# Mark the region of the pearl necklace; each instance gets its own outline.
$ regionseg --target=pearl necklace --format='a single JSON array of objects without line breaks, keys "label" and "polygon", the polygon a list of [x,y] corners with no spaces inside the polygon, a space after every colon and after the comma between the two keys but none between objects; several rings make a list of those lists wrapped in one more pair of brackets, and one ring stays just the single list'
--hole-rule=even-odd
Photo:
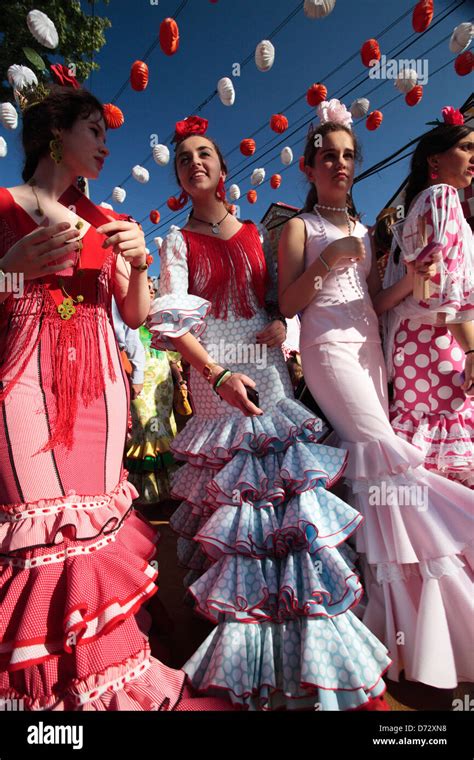
[{"label": "pearl necklace", "polygon": [[[348,229],[348,235],[351,236],[351,222],[347,206],[345,206],[342,208],[328,206],[318,203],[317,202],[314,206],[315,209],[320,209],[327,210],[344,213],[345,215],[347,225]],[[321,216],[318,211],[315,212],[320,216]]]},{"label": "pearl necklace", "polygon": [[[363,320],[368,323],[368,311],[360,278],[358,263],[356,261],[353,265],[348,267],[343,274],[339,274],[337,268],[332,270],[329,276],[334,275],[341,301],[346,305],[349,315],[352,320]],[[319,212],[317,207],[324,208],[328,210],[337,210],[341,211],[344,209],[335,209],[323,206],[320,204],[315,204],[313,211],[317,218],[318,222],[318,230],[323,243],[323,251],[329,244],[323,218]],[[352,303],[345,294],[341,284],[344,279],[347,282],[358,298],[356,299],[362,301],[362,308],[353,308]],[[349,235],[351,235],[350,218],[347,209],[345,209]]]}]

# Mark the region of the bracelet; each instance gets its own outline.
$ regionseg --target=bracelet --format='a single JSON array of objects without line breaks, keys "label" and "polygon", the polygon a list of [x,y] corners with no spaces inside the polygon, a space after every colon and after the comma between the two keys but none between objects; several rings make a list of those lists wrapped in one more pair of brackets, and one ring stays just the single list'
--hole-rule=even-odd
[{"label": "bracelet", "polygon": [[213,384],[213,388],[216,393],[217,393],[217,389],[229,379],[232,374],[231,370],[227,369],[224,369],[218,376],[214,382]]},{"label": "bracelet", "polygon": [[332,269],[328,264],[321,253],[319,257],[319,258],[322,262],[326,268],[327,271],[331,273]]},{"label": "bracelet", "polygon": [[473,353],[474,353],[474,349],[469,349],[469,350],[464,352],[466,356],[467,355]]},{"label": "bracelet", "polygon": [[132,269],[142,272],[142,271],[146,271],[148,269],[148,265],[146,263],[138,266],[133,266],[131,263],[130,265]]}]

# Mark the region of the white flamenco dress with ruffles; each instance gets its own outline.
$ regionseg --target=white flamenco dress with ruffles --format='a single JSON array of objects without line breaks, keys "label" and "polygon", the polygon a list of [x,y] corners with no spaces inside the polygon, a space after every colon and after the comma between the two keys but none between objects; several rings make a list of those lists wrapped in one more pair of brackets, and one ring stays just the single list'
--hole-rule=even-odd
[{"label": "white flamenco dress with ruffles", "polygon": [[[352,490],[351,502],[366,518],[356,537],[356,546],[368,563],[364,580],[369,601],[362,619],[389,649],[393,662],[387,674],[396,681],[403,669],[406,678],[440,688],[455,688],[458,682],[474,680],[473,550],[474,530],[472,493],[469,489],[425,469],[423,452],[395,434],[389,422],[387,384],[376,316],[371,304],[366,279],[370,270],[370,244],[366,228],[358,223],[353,234],[363,238],[367,255],[364,261],[333,272],[326,279],[323,288],[304,311],[302,318],[301,349],[303,370],[307,385],[337,434],[337,442],[349,452],[345,477]],[[301,214],[306,228],[306,266],[343,233],[318,214]]]},{"label": "white flamenco dress with ruffles", "polygon": [[385,690],[382,675],[391,663],[386,649],[352,611],[364,593],[345,541],[361,525],[361,515],[328,490],[345,469],[346,452],[317,443],[323,432],[322,423],[295,399],[281,349],[267,349],[264,367],[237,353],[255,345],[255,336],[270,321],[266,312],[253,297],[254,317],[242,318],[229,311],[228,320],[211,316],[211,302],[189,292],[187,245],[209,241],[213,247],[245,246],[256,227],[246,223],[228,242],[195,233],[171,232],[161,248],[160,291],[152,306],[149,321],[155,347],[173,347],[172,339],[188,332],[199,338],[214,359],[216,347],[228,347],[224,365],[255,379],[264,415],[247,417],[221,400],[201,375],[191,370],[191,390],[196,414],[171,444],[175,457],[185,462],[173,478],[173,497],[183,500],[171,520],[172,527],[179,533],[179,560],[191,570],[187,579],[197,612],[217,625],[183,668],[200,693],[212,694],[226,691],[233,703],[247,709],[307,709],[340,710],[385,708],[379,698]]}]

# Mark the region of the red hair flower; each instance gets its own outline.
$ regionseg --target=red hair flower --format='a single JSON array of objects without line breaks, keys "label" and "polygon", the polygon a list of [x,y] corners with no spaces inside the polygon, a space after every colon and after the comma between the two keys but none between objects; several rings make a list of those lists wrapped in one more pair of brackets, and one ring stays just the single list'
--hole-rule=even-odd
[{"label": "red hair flower", "polygon": [[464,125],[464,118],[462,113],[457,109],[455,109],[451,106],[447,106],[442,109],[442,115],[444,123],[452,125]]},{"label": "red hair flower", "polygon": [[71,75],[69,69],[65,66],[61,64],[56,64],[49,66],[54,79],[58,84],[66,86],[70,86],[76,89],[80,88],[79,84],[75,77]]},{"label": "red hair flower", "polygon": [[191,116],[176,123],[175,130],[175,134],[172,142],[180,142],[188,137],[192,135],[205,135],[208,127],[208,120],[197,116]]}]

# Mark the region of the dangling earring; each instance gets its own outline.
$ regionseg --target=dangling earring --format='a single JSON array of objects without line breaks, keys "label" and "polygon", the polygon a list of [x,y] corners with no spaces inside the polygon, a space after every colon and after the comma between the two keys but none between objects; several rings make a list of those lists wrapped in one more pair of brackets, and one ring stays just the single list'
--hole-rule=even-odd
[{"label": "dangling earring", "polygon": [[436,172],[436,168],[435,168],[431,171],[430,176],[432,180],[436,180],[438,177],[439,176],[437,170]]},{"label": "dangling earring", "polygon": [[86,181],[84,177],[80,176],[78,176],[76,182],[76,184],[79,190],[84,194],[86,194]]},{"label": "dangling earring", "polygon": [[223,202],[226,200],[226,190],[225,186],[224,179],[221,177],[217,186],[216,191],[216,197]]},{"label": "dangling earring", "polygon": [[181,209],[185,207],[188,202],[189,197],[186,191],[183,189],[180,195],[177,200],[179,205],[179,209]]},{"label": "dangling earring", "polygon": [[61,162],[63,156],[62,151],[62,143],[59,137],[51,140],[49,144],[51,158],[58,164]]}]

